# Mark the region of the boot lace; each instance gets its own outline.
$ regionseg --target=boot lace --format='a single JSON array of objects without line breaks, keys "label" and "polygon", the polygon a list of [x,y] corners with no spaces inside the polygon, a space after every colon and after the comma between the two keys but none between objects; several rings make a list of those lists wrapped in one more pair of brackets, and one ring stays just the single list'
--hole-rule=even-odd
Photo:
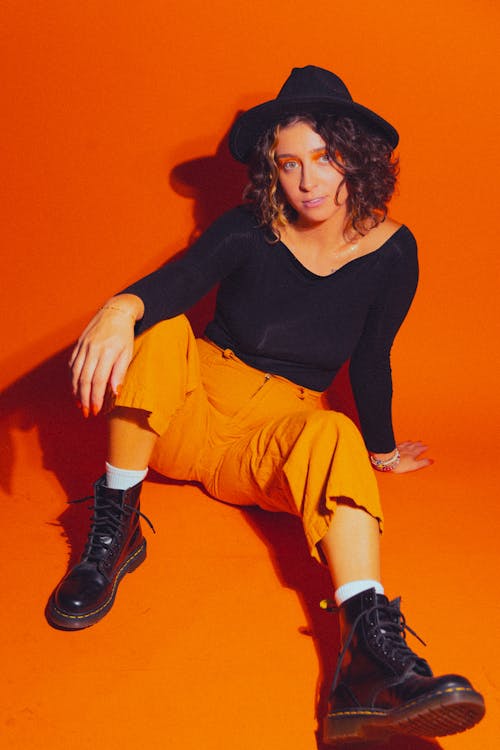
[{"label": "boot lace", "polygon": [[[427,645],[421,637],[406,623],[406,619],[399,609],[400,599],[395,599],[387,604],[377,603],[359,613],[353,623],[339,656],[332,686],[332,693],[337,686],[343,661],[356,631],[357,626],[362,619],[367,618],[370,625],[375,633],[375,645],[379,647],[385,656],[392,661],[414,665],[418,671],[429,675],[429,669],[425,660],[417,656],[408,645],[406,641],[406,631],[410,632],[423,646]],[[330,612],[339,609],[329,601],[321,604],[322,608]],[[376,611],[378,615],[378,621],[376,624],[371,617]]]},{"label": "boot lace", "polygon": [[[129,516],[132,513],[145,520],[154,533],[156,532],[152,523],[148,517],[135,507],[125,503],[121,504],[113,499],[106,499],[106,501],[98,506],[95,502],[88,506],[89,510],[93,511],[90,521],[90,529],[85,550],[86,559],[90,562],[97,562],[102,558],[102,553],[109,550],[113,539],[120,530],[122,516],[128,511]],[[90,500],[94,500],[94,496],[90,495],[79,499],[69,501],[69,504],[78,504]]]}]

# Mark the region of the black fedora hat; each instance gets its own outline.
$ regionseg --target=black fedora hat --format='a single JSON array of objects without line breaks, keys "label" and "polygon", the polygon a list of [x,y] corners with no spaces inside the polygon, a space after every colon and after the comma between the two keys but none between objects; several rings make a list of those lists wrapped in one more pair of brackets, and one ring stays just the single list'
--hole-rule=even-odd
[{"label": "black fedora hat", "polygon": [[333,73],[317,66],[309,65],[302,68],[294,68],[275,99],[252,108],[241,115],[234,124],[230,132],[229,145],[233,157],[239,161],[246,162],[253,147],[262,133],[286,116],[301,113],[350,115],[362,121],[365,126],[383,136],[388,141],[392,148],[396,148],[399,138],[398,133],[388,122],[366,107],[354,102],[347,88],[341,79]]}]

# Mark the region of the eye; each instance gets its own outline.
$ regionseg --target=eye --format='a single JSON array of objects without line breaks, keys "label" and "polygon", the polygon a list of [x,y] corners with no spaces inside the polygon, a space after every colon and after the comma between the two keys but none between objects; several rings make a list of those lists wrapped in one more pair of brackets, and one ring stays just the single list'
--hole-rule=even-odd
[{"label": "eye", "polygon": [[299,162],[296,160],[290,159],[286,159],[288,160],[281,160],[279,163],[279,168],[284,171],[287,172],[291,171],[295,169],[299,166]]},{"label": "eye", "polygon": [[328,164],[326,163],[331,163],[332,160],[328,152],[323,152],[325,153],[320,154],[318,158],[319,163]]}]

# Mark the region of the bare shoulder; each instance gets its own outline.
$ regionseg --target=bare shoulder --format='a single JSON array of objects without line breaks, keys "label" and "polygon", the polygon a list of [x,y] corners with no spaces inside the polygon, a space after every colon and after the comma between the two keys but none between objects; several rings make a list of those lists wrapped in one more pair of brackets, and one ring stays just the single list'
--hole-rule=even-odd
[{"label": "bare shoulder", "polygon": [[393,235],[401,228],[402,224],[394,219],[387,217],[384,221],[369,231],[364,237],[362,241],[364,246],[365,252],[369,252],[380,248]]},{"label": "bare shoulder", "polygon": [[378,227],[385,227],[391,234],[398,230],[402,225],[402,223],[390,217],[387,217],[384,222],[382,222]]},{"label": "bare shoulder", "polygon": [[387,217],[385,220],[372,230],[371,235],[373,232],[374,238],[381,244],[386,241],[401,228],[402,224],[394,219]]}]

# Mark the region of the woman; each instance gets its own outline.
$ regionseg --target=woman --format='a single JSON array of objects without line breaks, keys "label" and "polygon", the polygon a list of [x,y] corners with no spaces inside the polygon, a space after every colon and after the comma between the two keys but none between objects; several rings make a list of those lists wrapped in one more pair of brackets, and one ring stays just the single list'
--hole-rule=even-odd
[{"label": "woman", "polygon": [[[329,565],[340,617],[342,646],[323,733],[326,743],[384,736],[399,732],[428,736],[456,733],[476,723],[484,713],[483,699],[463,676],[434,677],[427,663],[405,644],[405,622],[398,603],[387,599],[380,579],[379,544],[382,516],[373,470],[401,473],[426,467],[422,443],[405,442],[396,447],[391,420],[391,379],[389,357],[392,342],[413,298],[417,277],[416,247],[411,231],[387,217],[387,205],[394,188],[397,166],[392,154],[399,138],[392,125],[353,100],[341,79],[326,70],[311,66],[293,70],[277,98],[245,112],[231,129],[230,146],[234,158],[249,164],[248,205],[225,213],[185,254],[109,300],[88,324],[71,357],[74,390],[85,416],[101,411],[108,390],[109,446],[105,475],[96,482],[93,523],[82,559],[61,582],[49,602],[49,620],[58,627],[76,629],[94,624],[111,609],[119,580],[143,561],[146,547],[139,523],[139,493],[149,464],[172,478],[201,481],[211,495],[228,502],[299,514],[312,555]],[[322,395],[343,362],[350,358],[351,380],[360,418],[363,438],[349,419],[326,408]],[[202,340],[196,341],[183,312],[220,281],[215,317]]]}]

